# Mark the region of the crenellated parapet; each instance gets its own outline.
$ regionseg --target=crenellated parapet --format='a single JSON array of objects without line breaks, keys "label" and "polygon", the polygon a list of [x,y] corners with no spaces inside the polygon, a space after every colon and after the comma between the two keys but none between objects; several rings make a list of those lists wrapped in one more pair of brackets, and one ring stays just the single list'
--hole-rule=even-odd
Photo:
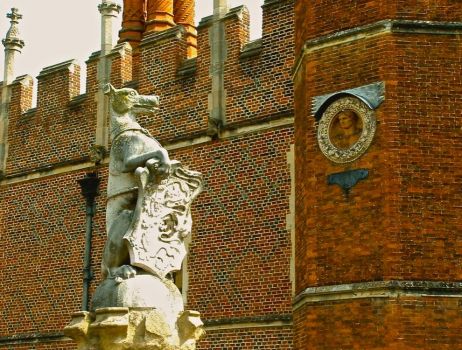
[{"label": "crenellated parapet", "polygon": [[40,73],[38,77],[37,107],[32,109],[33,82],[30,76],[19,77],[12,84],[11,102],[9,108],[9,130],[8,137],[9,151],[7,160],[6,175],[11,177],[15,174],[32,171],[36,169],[50,168],[59,164],[73,163],[86,159],[91,144],[94,136],[94,109],[86,95],[78,96],[80,89],[80,68],[73,59],[62,63],[44,68]]},{"label": "crenellated parapet", "polygon": [[[213,62],[213,29],[218,20],[215,16],[204,17],[197,28],[197,57],[190,58],[191,33],[185,25],[174,25],[169,29],[144,35],[135,50],[127,40],[115,46],[106,57],[110,70],[110,82],[116,87],[128,86],[135,87],[141,94],[156,94],[160,96],[160,110],[153,115],[141,117],[139,123],[165,144],[189,143],[196,139],[205,140],[219,138],[237,128],[293,117],[291,71],[293,64],[293,0],[267,0],[263,6],[263,33],[260,39],[249,42],[250,17],[246,7],[242,6],[228,10],[218,21],[224,32],[222,43],[225,54],[222,58],[223,91],[221,105],[226,117],[211,130],[212,107],[214,90],[213,76],[217,67]],[[86,63],[87,67],[85,94],[80,95],[80,67],[72,60],[44,68],[38,77],[37,107],[30,112],[32,97],[32,81],[23,77],[13,86],[11,99],[15,102],[10,108],[10,119],[15,121],[9,126],[10,153],[7,162],[7,171],[10,175],[60,164],[88,159],[90,148],[95,145],[98,84],[98,74],[101,51],[92,54]],[[184,12],[183,21],[189,22],[188,6],[176,10]]]},{"label": "crenellated parapet", "polygon": [[[0,277],[1,301],[7,305],[0,326],[0,346],[72,348],[70,342],[61,333],[71,314],[81,306],[82,270],[85,223],[84,201],[76,181],[95,171],[101,180],[101,195],[96,198],[91,255],[93,280],[90,286],[90,294],[101,280],[101,258],[105,237],[105,191],[109,176],[108,157],[98,139],[108,124],[101,116],[105,102],[100,93],[103,79],[110,81],[115,88],[132,87],[144,95],[156,94],[160,97],[159,111],[136,119],[169,151],[170,157],[204,174],[204,190],[192,212],[196,222],[187,263],[175,276],[175,283],[180,286],[188,309],[201,311],[207,334],[200,348],[214,349],[247,347],[253,349],[291,349],[292,345],[291,239],[287,229],[294,219],[288,215],[291,184],[288,162],[294,167],[293,151],[288,155],[294,140],[291,72],[293,65],[293,0],[266,1],[263,7],[263,35],[259,40],[249,41],[249,25],[252,21],[245,6],[231,9],[220,5],[214,15],[203,19],[197,29],[197,57],[190,57],[189,31],[185,25],[176,25],[166,30],[139,36],[138,46],[127,40],[104,52],[100,51],[91,54],[86,62],[86,80],[84,90],[79,87],[80,67],[72,60],[44,68],[39,76],[37,103],[33,104],[33,79],[29,76],[20,77],[10,84],[8,144],[9,148],[6,177],[0,179],[0,222],[6,265]],[[132,310],[134,325],[110,340],[150,335],[144,318],[137,317],[137,310]],[[100,322],[96,321],[90,331],[97,335]],[[220,118],[216,124],[211,120],[216,109]],[[88,286],[89,269],[85,268],[85,282]],[[217,0],[212,3],[227,4],[226,0]],[[32,269],[23,262],[33,261]]]}]

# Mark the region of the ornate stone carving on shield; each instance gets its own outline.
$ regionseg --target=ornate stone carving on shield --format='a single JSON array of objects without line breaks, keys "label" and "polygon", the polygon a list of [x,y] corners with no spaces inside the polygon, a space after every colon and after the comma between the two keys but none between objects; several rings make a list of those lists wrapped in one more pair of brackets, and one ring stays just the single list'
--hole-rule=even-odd
[{"label": "ornate stone carving on shield", "polygon": [[200,173],[185,169],[178,164],[172,165],[171,174],[165,179],[159,180],[152,176],[147,168],[141,167],[136,170],[136,174],[139,184],[139,191],[137,204],[130,227],[124,237],[128,244],[131,264],[163,278],[170,272],[180,270],[182,262],[187,253],[184,239],[191,234],[192,221],[190,209],[192,202],[202,190],[202,177]]},{"label": "ornate stone carving on shield", "polygon": [[374,111],[365,103],[356,97],[342,97],[331,103],[324,111],[319,121],[318,132],[318,141],[320,149],[327,158],[337,163],[345,163],[354,161],[366,152],[373,140],[376,129],[376,120]]}]

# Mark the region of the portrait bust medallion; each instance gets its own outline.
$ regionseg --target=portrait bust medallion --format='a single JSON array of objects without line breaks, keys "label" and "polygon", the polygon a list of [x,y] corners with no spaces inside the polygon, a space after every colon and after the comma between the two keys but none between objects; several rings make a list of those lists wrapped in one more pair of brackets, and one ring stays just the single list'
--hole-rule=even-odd
[{"label": "portrait bust medallion", "polygon": [[319,121],[317,138],[320,148],[324,155],[329,159],[337,163],[347,163],[355,160],[365,153],[372,141],[375,134],[376,124],[375,113],[364,102],[357,98],[352,96],[339,98],[333,102],[326,108]]}]

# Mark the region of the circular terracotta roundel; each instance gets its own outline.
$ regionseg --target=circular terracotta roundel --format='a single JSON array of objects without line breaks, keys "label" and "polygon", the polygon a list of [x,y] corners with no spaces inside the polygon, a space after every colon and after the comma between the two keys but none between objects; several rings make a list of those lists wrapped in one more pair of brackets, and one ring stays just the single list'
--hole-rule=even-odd
[{"label": "circular terracotta roundel", "polygon": [[327,158],[337,163],[347,163],[355,160],[367,151],[374,137],[376,129],[376,121],[374,111],[367,106],[364,102],[357,98],[353,97],[343,97],[332,102],[326,109],[320,119],[318,127],[318,134],[317,136],[320,149]]}]

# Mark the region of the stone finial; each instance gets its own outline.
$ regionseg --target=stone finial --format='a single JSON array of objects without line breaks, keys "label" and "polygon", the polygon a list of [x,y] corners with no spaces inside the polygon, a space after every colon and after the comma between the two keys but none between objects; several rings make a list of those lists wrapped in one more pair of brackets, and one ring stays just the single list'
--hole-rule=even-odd
[{"label": "stone finial", "polygon": [[107,0],[103,0],[101,4],[97,5],[100,12],[103,16],[109,16],[116,17],[121,11],[121,6],[111,1]]},{"label": "stone finial", "polygon": [[24,41],[20,39],[19,34],[19,29],[18,27],[19,21],[22,17],[17,8],[12,8],[11,13],[7,14],[7,18],[11,18],[10,19],[11,26],[6,35],[6,38],[2,40],[3,45],[5,46],[5,50],[13,50],[20,51],[24,46]]},{"label": "stone finial", "polygon": [[116,17],[121,11],[121,6],[109,0],[103,0],[98,6],[99,11],[101,14],[101,55],[104,56],[108,54],[112,50],[113,46],[112,39],[112,17]]},{"label": "stone finial", "polygon": [[[12,24],[18,24],[20,19],[22,19],[22,15],[20,14],[18,9],[16,8],[12,8],[11,10],[12,12],[8,14],[7,13],[7,18],[10,18]],[[12,29],[11,27],[10,30]]]}]

